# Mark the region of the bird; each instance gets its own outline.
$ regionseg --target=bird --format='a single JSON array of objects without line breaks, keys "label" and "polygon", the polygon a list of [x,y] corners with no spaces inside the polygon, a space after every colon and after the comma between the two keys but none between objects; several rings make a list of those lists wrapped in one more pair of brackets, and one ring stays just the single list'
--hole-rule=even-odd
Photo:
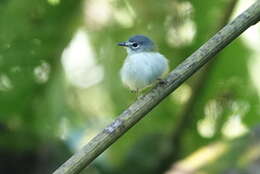
[{"label": "bird", "polygon": [[142,35],[135,35],[126,40],[128,41],[120,42],[119,41],[118,46],[125,47],[127,52],[127,56],[120,71],[120,75],[122,83],[132,91],[137,93],[154,84],[158,81],[161,83],[164,83],[163,78],[167,73],[169,69],[169,65],[168,60],[165,56],[157,52],[157,48],[155,44],[149,37]]}]

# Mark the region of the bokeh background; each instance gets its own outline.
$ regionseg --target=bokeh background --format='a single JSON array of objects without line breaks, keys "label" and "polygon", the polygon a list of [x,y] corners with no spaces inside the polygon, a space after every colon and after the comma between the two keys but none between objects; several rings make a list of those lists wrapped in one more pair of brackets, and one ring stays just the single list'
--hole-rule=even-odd
[{"label": "bokeh background", "polygon": [[[121,84],[118,73],[126,55],[125,51],[117,46],[117,42],[126,40],[130,35],[141,34],[149,36],[156,42],[161,53],[169,59],[171,70],[175,67],[206,41],[225,24],[252,4],[254,0],[142,0],[23,0],[0,0],[0,174],[44,174],[51,173],[92,137],[101,130],[135,100],[135,96]],[[256,24],[226,48],[211,62],[187,81],[92,163],[82,174],[232,174],[260,174],[260,168],[260,48],[260,26]]]}]

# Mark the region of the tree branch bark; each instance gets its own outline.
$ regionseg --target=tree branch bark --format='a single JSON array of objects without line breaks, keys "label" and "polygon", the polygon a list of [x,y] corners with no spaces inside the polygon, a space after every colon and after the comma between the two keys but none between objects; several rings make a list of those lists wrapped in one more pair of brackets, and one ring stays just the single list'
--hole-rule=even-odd
[{"label": "tree branch bark", "polygon": [[[207,81],[209,77],[209,75],[216,64],[217,59],[217,55],[214,60],[213,60],[206,65],[205,64],[204,69],[198,76],[196,81],[193,85],[192,95],[190,97],[183,110],[180,114],[181,115],[177,117],[180,119],[176,121],[175,126],[172,131],[170,138],[171,138],[171,143],[172,151],[168,152],[165,156],[160,159],[159,166],[156,171],[158,172],[156,173],[165,173],[166,170],[170,168],[168,167],[173,164],[179,157],[179,153],[181,152],[181,140],[183,137],[183,135],[194,121],[192,121],[196,119],[194,115],[194,111],[195,111],[194,105],[201,94],[201,91],[208,85]],[[231,0],[227,3],[227,7],[223,12],[223,16],[217,25],[216,30],[217,31],[219,30],[228,23],[237,3],[240,0]]]},{"label": "tree branch bark", "polygon": [[220,51],[236,38],[248,28],[257,23],[260,19],[260,0],[257,0],[254,4],[235,19],[218,32],[208,41],[172,71],[169,75],[166,80],[167,83],[162,85],[158,85],[148,93],[141,97],[121,114],[115,120],[96,136],[79,151],[76,153],[54,172],[54,174],[74,174],[78,173],[104,151],[120,137],[156,106],[166,97],[182,84],[187,79],[211,59]]}]

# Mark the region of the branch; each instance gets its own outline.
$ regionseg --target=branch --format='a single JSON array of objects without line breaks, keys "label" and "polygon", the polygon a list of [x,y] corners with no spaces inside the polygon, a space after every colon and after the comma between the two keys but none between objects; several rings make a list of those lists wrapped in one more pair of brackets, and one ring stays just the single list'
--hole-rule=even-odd
[{"label": "branch", "polygon": [[259,0],[249,8],[221,30],[184,61],[170,73],[166,80],[168,82],[162,85],[158,85],[147,94],[141,97],[127,109],[123,113],[119,115],[117,119],[109,125],[80,150],[76,153],[52,174],[74,174],[78,173],[104,151],[120,137],[156,106],[166,97],[178,87],[187,79],[198,70],[214,56],[248,28],[258,22],[260,18],[260,0]]},{"label": "branch", "polygon": [[[159,159],[159,166],[156,171],[158,172],[156,173],[164,173],[166,169],[169,169],[169,166],[177,160],[181,151],[181,146],[180,142],[183,137],[183,135],[193,122],[196,118],[194,116],[194,112],[195,110],[194,105],[197,101],[201,94],[201,93],[208,83],[207,82],[211,73],[211,72],[216,64],[217,57],[215,57],[215,59],[210,62],[206,65],[205,65],[203,70],[199,75],[196,80],[196,81],[193,85],[193,91],[190,97],[190,98],[184,107],[184,108],[178,117],[180,119],[176,121],[176,122],[171,134],[171,147],[174,147],[174,149],[166,154],[160,161]],[[231,0],[227,3],[227,7],[224,11],[223,14],[224,14],[216,28],[216,32],[217,31],[227,24],[233,12],[238,1],[239,0]]]}]

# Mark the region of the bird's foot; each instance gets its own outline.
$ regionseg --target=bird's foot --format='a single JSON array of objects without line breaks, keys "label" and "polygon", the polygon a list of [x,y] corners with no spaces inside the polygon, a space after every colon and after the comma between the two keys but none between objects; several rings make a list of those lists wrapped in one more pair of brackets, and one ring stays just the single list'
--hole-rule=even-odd
[{"label": "bird's foot", "polygon": [[134,94],[138,93],[138,90],[130,90],[131,93],[136,93]]},{"label": "bird's foot", "polygon": [[140,99],[141,95],[141,91],[138,89],[134,90],[131,90],[130,92],[135,94],[135,99],[137,99],[135,100]]},{"label": "bird's foot", "polygon": [[159,78],[157,80],[159,85],[163,85],[167,84],[167,80]]}]

